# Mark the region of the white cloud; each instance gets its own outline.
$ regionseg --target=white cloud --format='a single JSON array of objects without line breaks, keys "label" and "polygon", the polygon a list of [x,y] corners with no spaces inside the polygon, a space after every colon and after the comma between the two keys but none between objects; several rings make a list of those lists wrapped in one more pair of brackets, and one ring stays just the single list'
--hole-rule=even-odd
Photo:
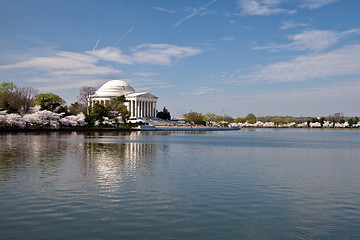
[{"label": "white cloud", "polygon": [[[91,79],[97,82],[107,78],[122,75],[123,72],[114,65],[119,64],[143,64],[168,65],[180,59],[201,53],[201,50],[195,48],[178,46],[167,44],[143,44],[129,50],[129,54],[124,54],[119,48],[111,47],[107,47],[100,49],[96,49],[82,53],[78,53],[66,51],[55,51],[42,53],[43,56],[34,56],[22,61],[13,64],[3,65],[0,66],[0,71],[19,69],[26,69],[28,82],[37,83],[39,90],[55,89],[57,90],[68,89],[82,86],[84,79]],[[153,76],[157,73],[138,73],[137,76],[148,77]],[[104,62],[112,63],[112,66],[104,66]]]},{"label": "white cloud", "polygon": [[143,44],[138,46],[134,49],[131,57],[134,62],[144,64],[154,64],[167,65],[172,63],[174,59],[180,59],[191,56],[196,55],[201,53],[201,50],[189,47],[183,47],[174,45],[166,44]]},{"label": "white cloud", "polygon": [[303,50],[320,51],[332,46],[338,42],[339,38],[339,33],[338,35],[335,31],[319,30],[312,30],[310,31],[306,31],[299,34],[296,34],[289,37],[289,40],[293,41],[292,43],[285,45],[281,46],[284,48],[292,50]]},{"label": "white cloud", "polygon": [[282,26],[280,28],[281,30],[285,30],[293,28],[301,27],[305,27],[309,25],[308,23],[299,23],[292,20],[288,21],[284,21]]},{"label": "white cloud", "polygon": [[43,78],[35,77],[33,78],[32,78],[28,80],[27,81],[27,82],[34,83],[48,83],[53,81],[53,79],[49,78]]},{"label": "white cloud", "polygon": [[120,49],[113,47],[106,47],[101,49],[97,49],[83,53],[79,53],[63,51],[49,53],[48,56],[36,57],[32,57],[27,60],[12,64],[4,65],[0,66],[0,69],[4,70],[9,69],[20,69],[27,68],[51,72],[57,75],[62,74],[78,74],[87,75],[102,74],[100,75],[121,73],[121,70],[106,66],[99,66],[99,61],[104,61],[113,62],[121,64],[155,64],[166,65],[170,64],[175,60],[195,55],[201,53],[201,50],[195,48],[178,46],[167,44],[142,44],[132,49],[130,55],[123,54]]},{"label": "white cloud", "polygon": [[236,79],[254,82],[288,82],[309,80],[312,79],[346,75],[360,74],[360,44],[353,44],[355,45],[350,45],[325,53],[318,53],[299,56],[288,61],[278,62],[261,67],[256,71],[246,74],[238,75]]},{"label": "white cloud", "polygon": [[338,2],[338,0],[303,0],[304,3],[301,6],[302,8],[315,9],[322,7],[329,4]]},{"label": "white cloud", "polygon": [[278,7],[284,1],[280,0],[238,0],[237,3],[243,15],[256,15],[261,16],[274,15],[283,13],[288,14],[292,14],[296,13],[296,10],[290,10]]},{"label": "white cloud", "polygon": [[225,37],[221,40],[224,41],[231,41],[235,40],[235,37]]},{"label": "white cloud", "polygon": [[133,73],[133,75],[143,77],[149,77],[159,75],[159,73],[151,72],[141,72],[137,73]]},{"label": "white cloud", "polygon": [[264,49],[275,51],[273,50],[284,49],[298,51],[310,50],[311,51],[318,52],[333,46],[342,38],[344,38],[352,34],[360,34],[360,29],[352,29],[345,31],[339,32],[327,30],[313,30],[305,31],[301,33],[289,36],[288,39],[293,42],[286,44],[281,44],[279,45],[271,43],[266,46],[256,47],[252,49],[259,50],[266,50]]},{"label": "white cloud", "polygon": [[94,56],[99,59],[101,60],[119,63],[122,64],[132,64],[133,62],[133,60],[127,55],[122,53],[122,52],[119,48],[111,47],[106,47],[104,48],[86,52],[88,54]]},{"label": "white cloud", "polygon": [[110,61],[122,64],[133,64],[137,63],[142,64],[168,65],[172,63],[176,59],[180,59],[191,56],[201,53],[201,50],[195,48],[187,47],[183,47],[174,45],[166,44],[143,44],[137,46],[131,50],[130,54],[127,55],[122,53],[120,49],[113,47],[108,47],[93,51],[86,52],[98,58],[98,59],[106,61]]},{"label": "white cloud", "polygon": [[7,69],[28,68],[36,68],[38,67],[50,69],[73,69],[87,67],[91,65],[97,61],[90,56],[71,52],[55,52],[52,56],[44,57],[33,57],[28,60],[13,64],[0,66],[0,69]]},{"label": "white cloud", "polygon": [[121,73],[121,71],[110,67],[96,66],[97,59],[92,56],[86,54],[70,52],[63,51],[59,51],[51,54],[45,57],[33,57],[27,60],[13,64],[6,65],[0,66],[0,69],[31,69],[43,71],[56,75],[63,74],[69,75],[70,74],[92,75],[115,74]]}]

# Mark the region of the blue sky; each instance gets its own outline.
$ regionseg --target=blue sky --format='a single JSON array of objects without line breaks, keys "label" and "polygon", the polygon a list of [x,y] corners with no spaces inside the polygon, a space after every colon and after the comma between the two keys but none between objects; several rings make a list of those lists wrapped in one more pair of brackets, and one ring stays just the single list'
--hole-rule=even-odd
[{"label": "blue sky", "polygon": [[107,81],[113,79],[124,79],[138,91],[147,91],[159,97],[158,110],[166,106],[174,117],[191,111],[206,112],[242,117],[251,112],[258,116],[276,115],[307,116],[327,116],[334,113],[341,112],[348,116],[360,116],[360,1],[356,0],[182,0],[175,1],[157,0],[104,0],[39,0],[35,1],[19,0],[0,0],[0,81],[13,82],[20,87],[35,87],[41,92],[54,92],[66,100],[68,105],[77,100],[80,86],[86,85],[98,88]]}]

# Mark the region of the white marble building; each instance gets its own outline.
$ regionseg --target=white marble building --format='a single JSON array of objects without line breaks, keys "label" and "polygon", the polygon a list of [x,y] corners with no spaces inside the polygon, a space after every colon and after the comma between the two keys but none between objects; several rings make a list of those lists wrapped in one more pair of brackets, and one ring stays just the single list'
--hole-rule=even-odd
[{"label": "white marble building", "polygon": [[97,90],[94,94],[89,96],[89,102],[92,106],[95,103],[99,103],[106,106],[106,102],[114,98],[124,95],[127,101],[124,103],[130,113],[130,118],[152,118],[156,116],[156,105],[158,97],[155,96],[147,92],[137,92],[126,82],[122,80],[112,80],[107,82]]}]

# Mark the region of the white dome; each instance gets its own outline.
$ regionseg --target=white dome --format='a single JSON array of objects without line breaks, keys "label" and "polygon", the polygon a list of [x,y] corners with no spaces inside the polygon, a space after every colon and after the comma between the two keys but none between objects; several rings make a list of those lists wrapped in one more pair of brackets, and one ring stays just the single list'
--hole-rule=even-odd
[{"label": "white dome", "polygon": [[120,80],[112,80],[107,82],[96,91],[95,95],[99,97],[116,97],[127,94],[134,93],[135,91],[127,82]]}]

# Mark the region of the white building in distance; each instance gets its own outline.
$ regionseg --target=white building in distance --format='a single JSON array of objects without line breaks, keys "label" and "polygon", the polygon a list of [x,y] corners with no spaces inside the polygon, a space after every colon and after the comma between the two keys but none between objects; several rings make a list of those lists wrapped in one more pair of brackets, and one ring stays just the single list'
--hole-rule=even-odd
[{"label": "white building in distance", "polygon": [[155,96],[147,92],[137,92],[126,82],[122,80],[112,80],[107,82],[97,90],[94,94],[89,96],[89,102],[92,106],[97,103],[104,105],[109,101],[120,96],[124,95],[127,102],[124,103],[130,113],[130,118],[152,118],[156,117],[156,105],[158,97]]}]

